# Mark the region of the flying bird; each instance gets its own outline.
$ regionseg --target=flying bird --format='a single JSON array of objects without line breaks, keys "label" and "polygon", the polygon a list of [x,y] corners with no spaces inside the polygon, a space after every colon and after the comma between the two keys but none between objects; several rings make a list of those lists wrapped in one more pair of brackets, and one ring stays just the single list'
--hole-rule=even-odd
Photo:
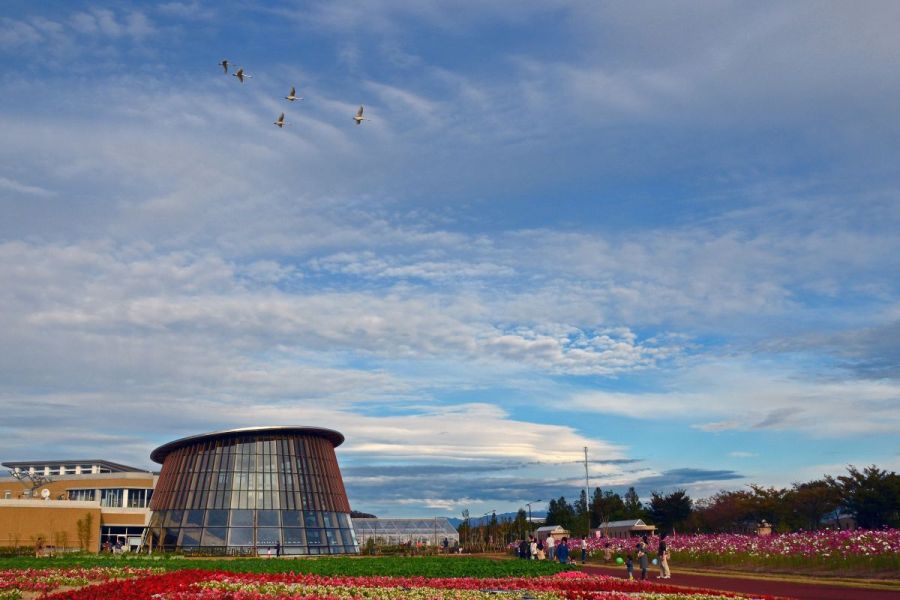
[{"label": "flying bird", "polygon": [[286,99],[292,102],[297,100],[301,100],[304,98],[296,96],[295,86],[291,86],[290,92],[288,96],[285,96],[285,100]]},{"label": "flying bird", "polygon": [[279,128],[283,128],[285,125],[289,125],[290,124],[285,121],[285,116],[283,112],[282,112],[278,118],[273,124],[277,125]]},{"label": "flying bird", "polygon": [[222,66],[225,73],[226,75],[228,72],[228,68],[229,62],[227,59],[223,59],[220,63],[217,63],[221,66]]},{"label": "flying bird", "polygon": [[238,78],[241,83],[243,83],[245,78],[252,78],[252,76],[244,73],[244,69],[241,67],[234,73],[232,75]]},{"label": "flying bird", "polygon": [[363,117],[364,110],[364,106],[360,106],[359,109],[356,114],[353,118],[357,125],[361,124],[361,122],[368,119]]}]

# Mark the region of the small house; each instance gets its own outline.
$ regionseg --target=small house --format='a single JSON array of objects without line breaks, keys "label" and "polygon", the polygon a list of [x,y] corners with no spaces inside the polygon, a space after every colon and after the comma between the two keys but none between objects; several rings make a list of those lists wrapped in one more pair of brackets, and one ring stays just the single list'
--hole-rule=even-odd
[{"label": "small house", "polygon": [[550,525],[548,526],[543,526],[536,529],[534,533],[536,540],[543,543],[551,534],[557,542],[563,537],[571,535],[569,531],[558,525]]},{"label": "small house", "polygon": [[640,519],[613,521],[605,523],[598,528],[592,529],[592,534],[597,538],[607,537],[612,538],[622,538],[641,537],[645,535],[651,536],[655,534],[656,528],[654,525],[647,525]]}]

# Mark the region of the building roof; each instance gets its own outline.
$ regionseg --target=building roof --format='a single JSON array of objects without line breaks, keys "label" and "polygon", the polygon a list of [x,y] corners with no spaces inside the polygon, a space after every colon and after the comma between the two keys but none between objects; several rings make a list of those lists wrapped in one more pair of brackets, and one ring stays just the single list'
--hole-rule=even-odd
[{"label": "building roof", "polygon": [[162,464],[168,454],[177,449],[211,439],[240,437],[247,435],[254,435],[263,436],[271,434],[293,434],[326,438],[336,447],[343,443],[345,439],[342,434],[334,430],[322,428],[302,426],[258,426],[243,428],[231,429],[185,437],[165,444],[152,451],[150,456],[153,461]]},{"label": "building roof", "polygon": [[45,460],[23,461],[11,461],[0,463],[4,466],[13,469],[17,468],[22,469],[26,469],[32,467],[41,467],[53,465],[97,465],[108,468],[112,472],[148,472],[148,470],[100,459],[68,459],[66,460]]},{"label": "building roof", "polygon": [[647,525],[640,519],[633,519],[627,520],[611,521],[607,523],[602,524],[598,529],[603,529],[607,527],[617,528],[628,527],[649,527],[654,528],[656,527],[651,525]]},{"label": "building roof", "polygon": [[558,525],[549,525],[540,527],[535,530],[537,532],[553,532],[558,530],[563,531],[567,531],[562,526]]},{"label": "building roof", "polygon": [[457,531],[446,517],[429,518],[351,518],[355,533],[370,535],[379,533],[384,535],[395,534],[434,533],[442,535],[455,535]]}]

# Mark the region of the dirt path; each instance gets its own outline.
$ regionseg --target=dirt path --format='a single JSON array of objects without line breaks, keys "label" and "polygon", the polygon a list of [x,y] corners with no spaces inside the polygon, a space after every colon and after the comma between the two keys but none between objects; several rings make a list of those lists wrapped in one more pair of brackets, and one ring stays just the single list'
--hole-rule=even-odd
[{"label": "dirt path", "polygon": [[[900,600],[900,590],[875,589],[814,583],[785,581],[774,579],[760,579],[745,577],[733,577],[718,575],[679,574],[675,569],[670,580],[665,580],[665,584],[704,588],[743,593],[776,596],[801,600]],[[583,570],[589,573],[624,577],[624,567],[585,566]],[[650,580],[656,582],[657,571],[653,570],[648,576]]]}]

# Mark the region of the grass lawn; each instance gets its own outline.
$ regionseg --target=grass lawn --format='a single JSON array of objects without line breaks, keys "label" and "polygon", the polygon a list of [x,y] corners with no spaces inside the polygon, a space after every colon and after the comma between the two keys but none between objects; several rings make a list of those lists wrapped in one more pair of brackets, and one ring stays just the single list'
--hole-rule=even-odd
[{"label": "grass lawn", "polygon": [[68,555],[47,558],[20,557],[0,559],[0,570],[110,567],[159,568],[169,571],[187,569],[221,570],[238,573],[298,573],[335,576],[460,577],[492,578],[497,577],[526,577],[550,575],[569,568],[549,561],[527,561],[477,557],[308,557],[300,559],[229,558],[184,558],[177,556],[136,556]]}]

